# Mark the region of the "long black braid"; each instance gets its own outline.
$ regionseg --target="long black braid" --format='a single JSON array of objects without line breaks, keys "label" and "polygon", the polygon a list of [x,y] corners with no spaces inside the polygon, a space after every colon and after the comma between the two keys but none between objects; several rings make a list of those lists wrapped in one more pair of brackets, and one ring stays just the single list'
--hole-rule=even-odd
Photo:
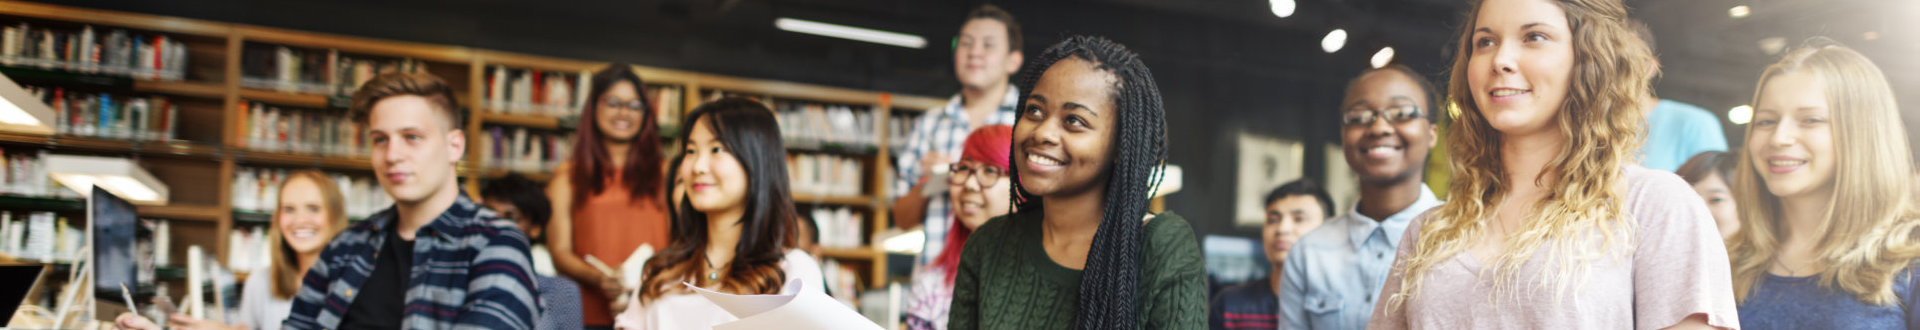
[{"label": "long black braid", "polygon": [[[1142,217],[1149,212],[1150,194],[1159,186],[1166,153],[1165,118],[1161,96],[1151,73],[1137,55],[1122,45],[1101,37],[1073,36],[1048,48],[1022,74],[1021,86],[1037,86],[1040,75],[1058,61],[1070,57],[1092,62],[1097,69],[1113,74],[1118,79],[1111,94],[1119,112],[1113,146],[1114,159],[1104,196],[1105,209],[1089,252],[1080,285],[1078,305],[1075,321],[1076,329],[1135,329],[1142,326],[1138,321],[1140,271],[1143,260],[1144,229]],[[1024,212],[1039,212],[1043,207],[1041,197],[1031,195],[1020,185],[1019,170],[1012,172],[1013,202]],[[1019,104],[1026,104],[1029,95],[1022,95]]]}]

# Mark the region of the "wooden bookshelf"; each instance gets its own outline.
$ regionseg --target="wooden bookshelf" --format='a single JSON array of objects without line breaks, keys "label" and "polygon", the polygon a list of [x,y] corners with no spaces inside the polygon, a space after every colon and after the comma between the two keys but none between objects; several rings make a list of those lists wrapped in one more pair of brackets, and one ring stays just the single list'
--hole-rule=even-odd
[{"label": "wooden bookshelf", "polygon": [[[236,110],[247,101],[297,108],[332,109],[345,107],[344,96],[313,93],[297,93],[243,87],[243,53],[249,45],[276,45],[305,49],[333,49],[345,54],[420,60],[428,71],[456,86],[456,96],[471,112],[463,126],[469,131],[469,150],[458,170],[464,187],[476,194],[482,181],[506,175],[510,171],[488,168],[484,155],[473,148],[483,126],[505,126],[564,132],[566,119],[550,116],[495,113],[486,108],[487,69],[494,66],[574,73],[603,68],[608,62],[522,54],[460,46],[389,40],[9,0],[0,0],[0,22],[50,23],[160,34],[183,41],[190,55],[183,81],[133,80],[104,88],[122,88],[115,93],[157,94],[197,99],[190,110],[184,104],[176,134],[184,139],[168,141],[133,141],[71,136],[40,136],[0,133],[0,145],[28,146],[49,149],[56,153],[133,155],[174,190],[174,205],[140,207],[139,214],[210,228],[176,231],[174,242],[203,242],[223,260],[230,248],[227,237],[237,222],[260,221],[258,215],[233,212],[231,188],[237,167],[316,169],[353,173],[371,172],[371,162],[363,155],[318,155],[244,148],[244,128]],[[856,207],[868,216],[867,246],[827,250],[823,257],[848,260],[847,266],[864,267],[862,282],[877,288],[886,285],[886,261],[874,234],[887,228],[890,160],[887,123],[893,111],[916,112],[945,105],[945,98],[920,97],[771,80],[710,74],[667,68],[636,66],[632,67],[649,85],[675,86],[681,90],[681,118],[701,103],[704,90],[718,90],[764,96],[772,99],[853,105],[871,112],[878,139],[874,150],[859,152],[866,170],[862,195],[839,197],[797,195],[796,204]],[[665,140],[675,139],[682,128],[676,123],[658,123]],[[553,180],[551,170],[521,174],[538,181]],[[798,152],[831,152],[818,150],[794,150]]]}]

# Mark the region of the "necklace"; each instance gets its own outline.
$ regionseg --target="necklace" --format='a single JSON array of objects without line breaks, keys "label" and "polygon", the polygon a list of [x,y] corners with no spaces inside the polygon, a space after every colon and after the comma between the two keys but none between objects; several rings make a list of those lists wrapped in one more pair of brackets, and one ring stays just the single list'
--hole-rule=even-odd
[{"label": "necklace", "polygon": [[703,259],[709,267],[709,272],[707,277],[709,281],[717,280],[718,276],[718,267],[714,265],[710,258],[703,257]]}]

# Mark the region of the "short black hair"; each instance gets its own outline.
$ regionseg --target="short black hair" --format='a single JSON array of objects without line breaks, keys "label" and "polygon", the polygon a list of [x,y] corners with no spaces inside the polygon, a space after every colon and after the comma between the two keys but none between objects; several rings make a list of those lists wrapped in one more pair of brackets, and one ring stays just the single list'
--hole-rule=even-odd
[{"label": "short black hair", "polygon": [[537,227],[544,227],[550,220],[552,213],[551,202],[545,194],[545,189],[539,184],[519,174],[515,173],[490,181],[482,187],[481,194],[483,199],[490,199],[508,202],[513,205]]},{"label": "short black hair", "polygon": [[1287,197],[1304,195],[1314,197],[1323,209],[1322,214],[1330,216],[1335,212],[1330,195],[1321,185],[1311,178],[1301,178],[1301,179],[1286,183],[1272,190],[1264,200],[1263,208]]},{"label": "short black hair", "polygon": [[1005,30],[1008,40],[1009,52],[1018,52],[1022,50],[1024,39],[1021,32],[1021,28],[1012,14],[992,4],[986,4],[976,8],[968,13],[967,18],[961,25],[977,19],[989,19],[1001,22],[1005,26]]}]

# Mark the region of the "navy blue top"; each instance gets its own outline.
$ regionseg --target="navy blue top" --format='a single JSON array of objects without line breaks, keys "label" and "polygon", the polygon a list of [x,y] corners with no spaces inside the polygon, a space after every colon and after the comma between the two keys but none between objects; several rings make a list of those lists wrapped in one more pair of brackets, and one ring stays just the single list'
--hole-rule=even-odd
[{"label": "navy blue top", "polygon": [[1209,311],[1209,330],[1279,329],[1279,302],[1269,278],[1261,278],[1225,288],[1213,298]]},{"label": "navy blue top", "polygon": [[1836,288],[1820,288],[1817,276],[1803,277],[1785,277],[1768,274],[1745,301],[1738,308],[1740,324],[1748,330],[1780,329],[1920,329],[1920,309],[1910,308],[1920,302],[1914,293],[1914,269],[1910,267],[1896,276],[1893,290],[1896,297],[1896,303],[1883,306],[1872,305],[1861,302],[1852,294]]}]

